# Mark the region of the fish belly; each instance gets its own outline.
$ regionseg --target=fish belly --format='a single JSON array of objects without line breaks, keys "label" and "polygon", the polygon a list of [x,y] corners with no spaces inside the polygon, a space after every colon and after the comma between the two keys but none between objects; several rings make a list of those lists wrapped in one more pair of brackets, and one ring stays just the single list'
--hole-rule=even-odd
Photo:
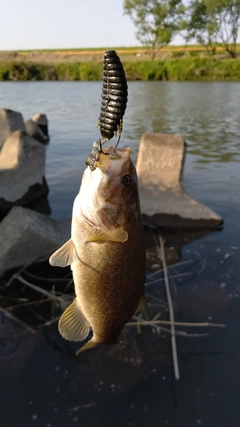
[{"label": "fish belly", "polygon": [[83,314],[91,325],[95,339],[103,343],[111,343],[116,342],[121,331],[124,326],[131,318],[137,309],[144,295],[145,261],[145,255],[144,244],[140,236],[131,243],[131,239],[124,243],[108,242],[97,242],[85,243],[82,248],[80,257],[81,261],[73,264],[73,275],[75,286],[75,290],[78,304]]}]

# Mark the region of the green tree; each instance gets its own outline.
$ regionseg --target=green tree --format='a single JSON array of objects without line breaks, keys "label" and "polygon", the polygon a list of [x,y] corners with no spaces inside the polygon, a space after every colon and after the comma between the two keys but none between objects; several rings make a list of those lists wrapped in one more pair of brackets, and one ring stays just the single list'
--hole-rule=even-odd
[{"label": "green tree", "polygon": [[182,22],[182,29],[185,34],[185,39],[187,43],[192,40],[196,40],[199,44],[203,45],[207,49],[209,53],[214,54],[218,45],[217,40],[217,34],[218,26],[214,16],[214,14],[208,12],[207,7],[204,1],[192,0],[185,11],[185,18]]},{"label": "green tree", "polygon": [[150,48],[151,56],[153,60],[162,47],[168,45],[179,31],[179,19],[184,10],[184,7],[181,0],[124,0],[124,13],[130,17],[137,29],[136,36],[140,43]]},{"label": "green tree", "polygon": [[224,50],[228,52],[231,57],[236,58],[236,46],[240,21],[240,0],[190,0],[186,8],[186,16],[183,28],[186,32],[186,41],[193,39],[209,48],[213,53],[218,45],[222,46]]},{"label": "green tree", "polygon": [[228,52],[231,57],[236,58],[236,48],[238,33],[240,22],[240,0],[204,0],[206,4],[208,13],[215,16],[217,27],[217,35],[219,43]]}]

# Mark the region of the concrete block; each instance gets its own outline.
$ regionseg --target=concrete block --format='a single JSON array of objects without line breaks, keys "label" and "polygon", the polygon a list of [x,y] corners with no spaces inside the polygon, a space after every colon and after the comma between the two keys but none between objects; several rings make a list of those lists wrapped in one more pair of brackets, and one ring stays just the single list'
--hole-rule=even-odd
[{"label": "concrete block", "polygon": [[177,184],[178,186],[181,179],[184,162],[186,144],[182,137],[178,135],[146,133],[144,133],[141,139],[137,162],[137,168],[138,178],[140,182],[144,183],[144,187],[149,186],[151,190],[156,186],[156,190],[168,188],[174,188]]},{"label": "concrete block", "polygon": [[16,131],[9,136],[4,144],[0,154],[0,211],[8,211],[12,205],[25,205],[30,202],[48,194],[48,187],[45,178],[45,146],[29,136],[24,132],[20,131]]},{"label": "concrete block", "polygon": [[169,135],[148,133],[144,133],[141,138],[137,163],[137,170],[139,185],[139,191],[142,215],[144,223],[152,226],[157,226],[171,228],[217,228],[223,224],[223,220],[219,215],[209,208],[195,200],[185,192],[181,184],[181,179],[184,165],[186,144],[181,136],[177,135]]},{"label": "concrete block", "polygon": [[46,115],[45,114],[37,113],[32,118],[32,119],[40,128],[45,136],[47,142],[49,140],[48,127],[48,120]]},{"label": "concrete block", "polygon": [[25,131],[25,125],[21,113],[16,112],[8,109],[0,109],[0,151],[5,141],[10,135],[11,133],[17,131],[15,130],[20,130]]},{"label": "concrete block", "polygon": [[48,142],[48,138],[46,137],[41,129],[36,122],[35,122],[31,119],[30,119],[25,122],[26,132],[27,134],[38,141],[42,143],[44,143]]},{"label": "concrete block", "polygon": [[29,264],[41,256],[43,256],[62,245],[64,241],[59,229],[57,221],[44,215],[26,208],[24,208],[17,206],[12,209],[0,224],[1,247],[0,256],[0,275],[12,268]]}]

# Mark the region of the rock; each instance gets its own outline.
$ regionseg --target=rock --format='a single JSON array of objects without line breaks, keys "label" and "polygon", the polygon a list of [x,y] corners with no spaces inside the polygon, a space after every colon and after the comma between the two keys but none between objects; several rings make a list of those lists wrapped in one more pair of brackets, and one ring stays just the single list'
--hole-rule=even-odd
[{"label": "rock", "polygon": [[48,187],[45,178],[45,147],[37,141],[29,136],[24,131],[16,131],[8,137],[0,153],[0,213],[5,214],[13,205],[26,205],[33,201],[38,199],[48,194]]},{"label": "rock", "polygon": [[38,141],[44,143],[48,142],[48,138],[46,137],[41,129],[36,122],[35,122],[31,119],[29,119],[29,120],[25,122],[26,132],[28,135],[34,138]]},{"label": "rock", "polygon": [[25,126],[21,113],[16,112],[8,109],[0,109],[0,151],[5,141],[10,135],[11,133],[17,131],[15,130],[20,130],[25,131]]},{"label": "rock", "polygon": [[51,255],[51,251],[53,251],[62,245],[64,241],[59,229],[58,223],[53,219],[29,209],[15,206],[2,221],[0,224],[1,246],[0,259],[0,275],[12,268],[29,264],[44,254]]},{"label": "rock", "polygon": [[45,114],[37,113],[32,118],[33,121],[39,126],[46,138],[46,141],[49,141],[48,126],[48,120],[46,115]]},{"label": "rock", "polygon": [[171,135],[148,133],[144,133],[141,139],[136,167],[138,175],[140,200],[143,222],[147,225],[164,227],[172,229],[181,228],[217,228],[223,224],[222,218],[216,213],[204,205],[196,201],[185,192],[180,182],[184,165],[185,149],[186,145],[182,137],[178,135]]}]

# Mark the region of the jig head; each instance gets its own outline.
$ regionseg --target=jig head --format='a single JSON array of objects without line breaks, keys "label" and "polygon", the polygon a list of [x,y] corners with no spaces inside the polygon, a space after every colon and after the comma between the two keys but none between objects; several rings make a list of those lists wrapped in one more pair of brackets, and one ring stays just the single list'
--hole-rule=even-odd
[{"label": "jig head", "polygon": [[93,148],[91,152],[88,157],[87,162],[86,160],[86,165],[90,167],[91,171],[94,171],[96,168],[96,163],[98,160],[99,154],[102,153],[103,153],[101,140],[99,137],[99,140],[93,142]]}]

